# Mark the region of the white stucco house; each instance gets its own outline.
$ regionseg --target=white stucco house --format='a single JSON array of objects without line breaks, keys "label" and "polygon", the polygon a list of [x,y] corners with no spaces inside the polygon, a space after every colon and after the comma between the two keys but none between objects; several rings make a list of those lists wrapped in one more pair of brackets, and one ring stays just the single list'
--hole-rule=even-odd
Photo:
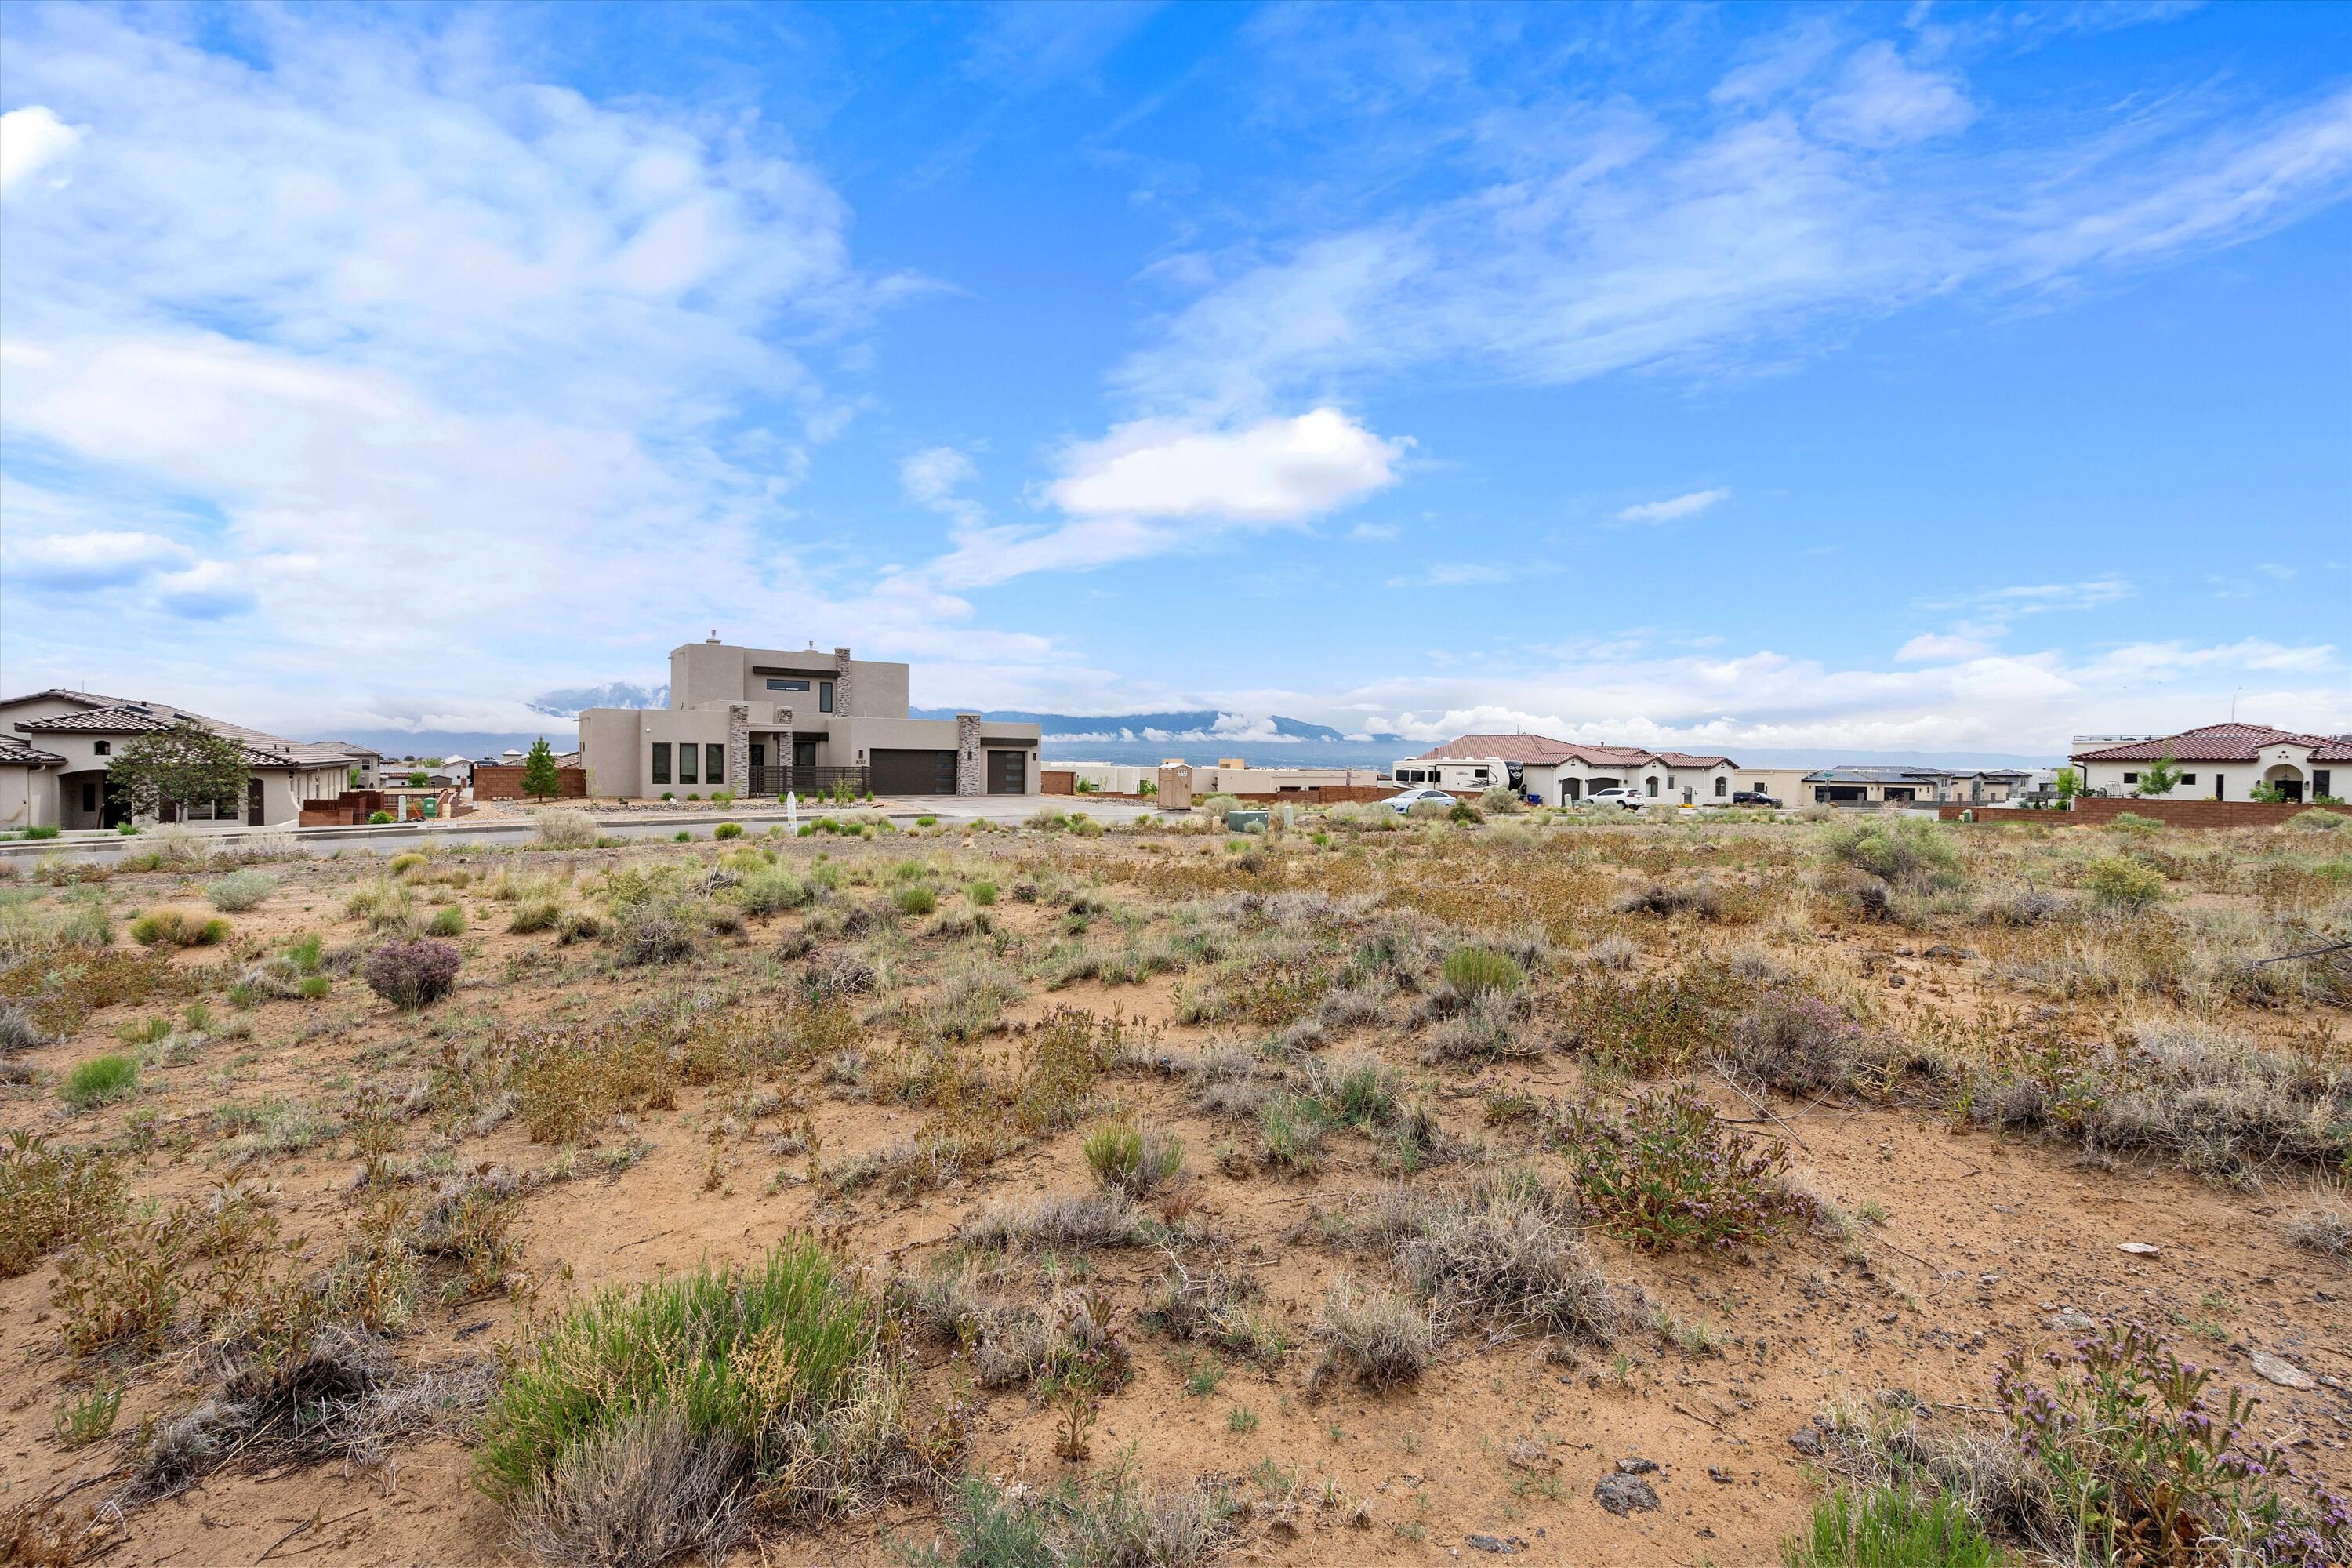
[{"label": "white stucco house", "polygon": [[2182,772],[2168,798],[2247,801],[2258,786],[2270,785],[2287,801],[2304,802],[2324,795],[2339,798],[2352,784],[2352,735],[2295,732],[2252,723],[2227,722],[2166,735],[2087,744],[2079,741],[2070,759],[2081,776],[2080,786],[2085,794],[2121,796],[2137,794],[2149,764],[2168,757]]},{"label": "white stucco house", "polygon": [[1735,780],[1737,766],[1729,757],[1575,742],[1524,734],[1468,734],[1393,764],[1391,773],[1400,787],[1438,787],[1459,795],[1503,785],[1556,805],[1570,805],[1599,789],[1627,788],[1662,803],[1700,805],[1728,802],[1735,791],[1748,786]]},{"label": "white stucco house", "polygon": [[221,828],[296,824],[306,800],[335,797],[346,787],[352,759],[343,748],[309,744],[198,715],[166,703],[53,689],[0,701],[0,828],[54,826],[68,829],[111,828],[134,820],[122,801],[107,788],[107,772],[121,745],[138,736],[169,730],[184,720],[239,743],[251,775],[243,800],[180,803],[167,819]]}]

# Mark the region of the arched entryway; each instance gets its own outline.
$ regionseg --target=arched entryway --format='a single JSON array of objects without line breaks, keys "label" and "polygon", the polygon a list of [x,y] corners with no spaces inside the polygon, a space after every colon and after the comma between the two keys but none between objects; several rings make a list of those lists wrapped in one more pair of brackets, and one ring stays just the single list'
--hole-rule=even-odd
[{"label": "arched entryway", "polygon": [[1561,805],[1565,805],[1576,802],[1581,798],[1581,781],[1573,777],[1563,777],[1559,781]]},{"label": "arched entryway", "polygon": [[120,795],[110,788],[108,772],[104,769],[86,769],[65,773],[58,780],[59,825],[66,829],[95,829],[117,827],[131,820],[131,812]]},{"label": "arched entryway", "polygon": [[2306,788],[2305,779],[2302,769],[2294,763],[2275,763],[2263,773],[2262,782],[2276,790],[2284,800],[2299,803],[2304,800]]}]

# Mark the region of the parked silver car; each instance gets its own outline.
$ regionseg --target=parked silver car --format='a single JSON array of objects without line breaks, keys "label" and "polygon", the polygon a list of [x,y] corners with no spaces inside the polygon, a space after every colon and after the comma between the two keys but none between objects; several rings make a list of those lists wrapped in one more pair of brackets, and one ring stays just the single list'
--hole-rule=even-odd
[{"label": "parked silver car", "polygon": [[1433,804],[1450,809],[1459,803],[1456,797],[1442,790],[1426,788],[1406,790],[1381,802],[1401,815],[1408,814],[1414,805],[1425,803]]}]

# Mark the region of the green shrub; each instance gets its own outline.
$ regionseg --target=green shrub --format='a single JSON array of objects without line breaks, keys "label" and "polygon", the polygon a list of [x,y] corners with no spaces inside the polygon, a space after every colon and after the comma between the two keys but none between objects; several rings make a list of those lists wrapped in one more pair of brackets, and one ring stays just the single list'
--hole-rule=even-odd
[{"label": "green shrub", "polygon": [[257,870],[246,869],[234,872],[210,884],[206,889],[206,896],[215,909],[231,912],[240,912],[251,910],[262,902],[275,889],[274,879]]},{"label": "green shrub", "polygon": [[82,1110],[124,1099],[135,1090],[140,1068],[134,1056],[114,1053],[82,1061],[71,1069],[59,1089],[60,1097],[71,1107]]},{"label": "green shrub", "polygon": [[712,792],[710,798],[712,803],[723,806],[733,803],[737,796],[731,790],[722,788]]},{"label": "green shrub", "polygon": [[1782,1556],[1787,1568],[1996,1568],[2005,1561],[1964,1504],[1948,1492],[1927,1497],[1906,1488],[1877,1485],[1855,1496],[1843,1486],[1816,1504],[1808,1535],[1783,1541]]},{"label": "green shrub", "polygon": [[735,890],[735,896],[748,913],[769,915],[807,904],[811,896],[806,887],[782,867],[767,867],[746,874]]},{"label": "green shrub", "polygon": [[467,920],[463,909],[453,905],[437,909],[427,921],[425,928],[427,934],[436,937],[453,937],[462,934],[467,928]]},{"label": "green shrub", "polygon": [[1958,869],[1960,855],[1948,835],[1927,823],[1905,816],[1833,825],[1823,831],[1822,841],[1824,856],[1834,863],[1849,866],[1890,883],[1915,880],[1933,871]]},{"label": "green shrub", "polygon": [[47,1251],[108,1227],[122,1209],[121,1177],[109,1160],[92,1150],[57,1150],[37,1134],[20,1130],[10,1132],[0,1149],[0,1279],[14,1278],[29,1270]]},{"label": "green shrub", "polygon": [[2147,907],[2162,898],[2166,879],[2161,872],[2129,857],[2117,856],[2096,858],[2086,868],[2085,883],[2100,904],[2112,908],[2135,910]]},{"label": "green shrub", "polygon": [[745,831],[740,824],[730,821],[718,824],[712,828],[712,837],[717,840],[730,840],[743,837]]},{"label": "green shrub", "polygon": [[647,1419],[682,1421],[686,1437],[734,1482],[789,1513],[823,1514],[856,1499],[863,1468],[877,1472],[893,1457],[901,1392],[883,1352],[875,1301],[814,1239],[794,1237],[744,1270],[709,1264],[633,1288],[614,1288],[573,1307],[523,1350],[481,1417],[476,1478],[488,1495],[513,1509],[543,1496],[572,1458],[612,1434]]},{"label": "green shrub", "polygon": [[914,916],[932,914],[937,906],[937,895],[931,888],[918,883],[898,889],[893,896],[893,904],[903,913]]},{"label": "green shrub", "polygon": [[560,898],[548,896],[519,900],[512,912],[507,929],[511,934],[529,934],[553,929],[561,918],[563,907]]},{"label": "green shrub", "polygon": [[2301,813],[2290,819],[2289,826],[2304,829],[2320,831],[2335,831],[2342,828],[2352,819],[2338,812],[2316,809],[2312,809]]},{"label": "green shrub", "polygon": [[181,910],[166,909],[138,917],[128,929],[132,939],[143,946],[194,947],[215,944],[228,936],[232,928],[227,921],[215,917],[205,918]]},{"label": "green shrub", "polygon": [[2125,812],[2119,814],[2106,825],[2109,831],[2129,835],[2142,836],[2154,834],[2161,830],[2163,824],[2157,820],[2145,817],[2135,813]]},{"label": "green shrub", "polygon": [[1104,1123],[1088,1135],[1081,1147],[1090,1167],[1102,1183],[1140,1197],[1173,1177],[1181,1167],[1184,1149],[1181,1140],[1164,1132],[1143,1132],[1131,1120],[1122,1119]]},{"label": "green shrub", "polygon": [[982,879],[971,882],[967,888],[966,892],[971,902],[978,906],[986,907],[993,905],[999,895],[998,885],[992,880]]},{"label": "green shrub", "polygon": [[28,840],[38,840],[54,839],[60,836],[61,830],[57,825],[35,825],[24,829],[23,837]]},{"label": "green shrub", "polygon": [[366,820],[371,825],[390,825],[394,819],[389,812],[383,810],[376,810],[369,815]]},{"label": "green shrub", "polygon": [[394,877],[400,877],[410,871],[426,867],[429,863],[429,858],[421,852],[410,851],[394,855],[386,866],[387,874]]},{"label": "green shrub", "polygon": [[328,977],[322,974],[315,974],[303,977],[299,985],[299,994],[304,1000],[318,1000],[329,995],[332,984]]},{"label": "green shrub", "polygon": [[1484,946],[1458,947],[1447,954],[1444,963],[1444,979],[1452,989],[1465,995],[1479,995],[1490,993],[1514,994],[1524,988],[1528,978],[1523,968],[1510,956]]},{"label": "green shrub", "polygon": [[1600,1227],[1643,1250],[1669,1250],[1683,1245],[1727,1249],[1736,1244],[1763,1241],[1810,1221],[1816,1210],[1812,1201],[1792,1189],[1787,1180],[1788,1151],[1779,1141],[1761,1144],[1729,1127],[1688,1085],[1636,1095],[1617,1118],[1600,1111],[1589,1101],[1563,1111],[1554,1132],[1570,1161],[1583,1207]]}]

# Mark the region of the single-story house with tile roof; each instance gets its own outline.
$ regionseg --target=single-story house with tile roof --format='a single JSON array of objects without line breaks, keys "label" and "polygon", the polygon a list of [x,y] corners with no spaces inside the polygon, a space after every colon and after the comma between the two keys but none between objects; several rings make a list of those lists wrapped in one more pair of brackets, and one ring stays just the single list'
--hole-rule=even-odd
[{"label": "single-story house with tile roof", "polygon": [[[31,751],[50,761],[12,763],[0,754],[0,773],[24,769],[26,819],[17,826],[54,826],[65,828],[114,827],[133,820],[123,802],[107,790],[107,771],[121,744],[133,737],[169,730],[184,720],[238,742],[251,773],[245,801],[184,803],[172,811],[168,819],[219,827],[291,825],[299,821],[303,801],[337,796],[346,785],[352,758],[339,747],[311,745],[199,715],[169,704],[55,689],[0,701],[0,735],[11,742],[10,752]],[[0,783],[0,802],[8,798],[14,784]]]},{"label": "single-story house with tile roof", "polygon": [[2352,783],[2352,735],[2295,732],[2252,723],[2228,722],[2158,736],[2081,747],[2069,758],[2080,775],[2084,794],[2123,797],[2137,794],[2149,763],[2169,757],[2182,774],[2168,798],[2247,801],[2256,788],[2269,784],[2288,801],[2307,801],[2321,795],[2341,796]]},{"label": "single-story house with tile roof", "polygon": [[1503,785],[1551,805],[1572,805],[1599,789],[1630,788],[1651,799],[1681,804],[1727,803],[1738,785],[1732,781],[1736,764],[1726,756],[1564,742],[1536,734],[1468,734],[1393,764],[1391,773],[1401,788],[1438,787],[1459,795]]}]

